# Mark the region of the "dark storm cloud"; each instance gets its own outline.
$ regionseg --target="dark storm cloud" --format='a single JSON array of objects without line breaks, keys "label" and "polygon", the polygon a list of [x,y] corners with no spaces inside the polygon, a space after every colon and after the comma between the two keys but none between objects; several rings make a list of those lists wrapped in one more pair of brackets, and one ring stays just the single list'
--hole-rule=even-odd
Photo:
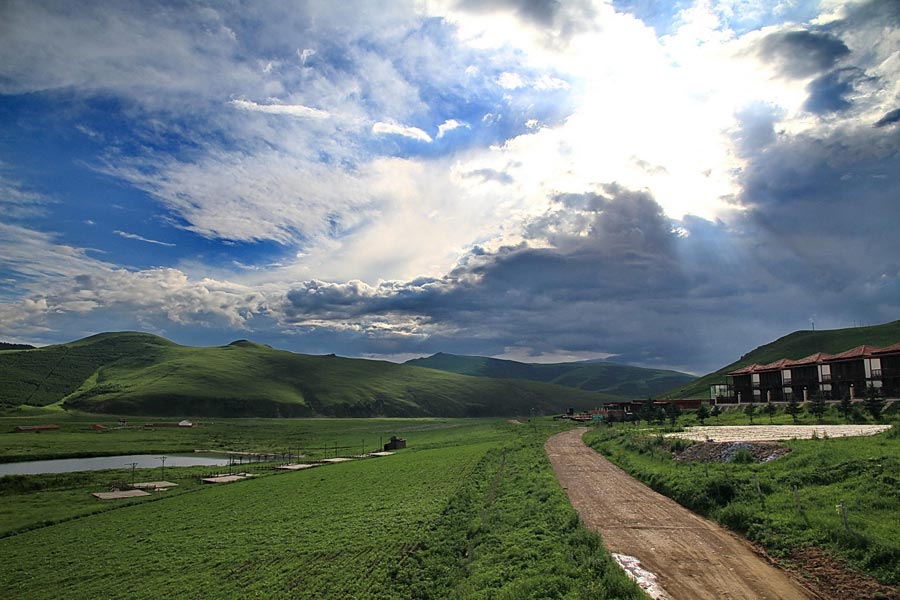
[{"label": "dark storm cloud", "polygon": [[865,78],[864,74],[860,69],[846,68],[836,70],[823,75],[811,81],[807,88],[809,95],[803,106],[804,110],[820,115],[842,111],[851,107],[852,103],[847,98],[854,90],[854,84]]},{"label": "dark storm cloud", "polygon": [[559,0],[457,0],[457,6],[469,12],[480,14],[500,12],[512,12],[523,22],[537,27],[547,34],[546,42],[550,45],[565,44],[574,34],[585,31],[590,25],[590,21],[596,12],[590,1],[582,0],[568,0],[564,2]]},{"label": "dark storm cloud", "polygon": [[832,35],[825,33],[818,33],[806,30],[795,31],[772,33],[761,40],[758,51],[760,57],[766,61],[777,65],[782,75],[794,78],[802,78],[831,69],[840,60],[851,52],[843,41]]},{"label": "dark storm cloud", "polygon": [[474,12],[491,12],[500,9],[512,10],[523,19],[545,27],[553,24],[555,18],[561,7],[561,3],[557,0],[460,0],[457,5],[466,10]]},{"label": "dark storm cloud", "polygon": [[761,103],[747,106],[736,114],[740,127],[735,139],[742,156],[750,156],[770,145],[776,140],[774,125],[783,114],[783,110],[773,105]]},{"label": "dark storm cloud", "polygon": [[873,126],[877,128],[884,127],[891,124],[895,123],[900,122],[900,108],[897,108],[888,112],[879,119]]}]

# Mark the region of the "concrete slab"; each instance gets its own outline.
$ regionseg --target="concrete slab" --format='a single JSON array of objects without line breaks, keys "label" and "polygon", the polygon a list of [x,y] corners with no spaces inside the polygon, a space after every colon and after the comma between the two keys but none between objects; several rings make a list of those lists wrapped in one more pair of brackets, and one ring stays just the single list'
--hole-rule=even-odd
[{"label": "concrete slab", "polygon": [[316,464],[312,463],[304,463],[302,464],[288,464],[277,466],[276,469],[285,470],[290,470],[292,471],[308,469],[317,466]]},{"label": "concrete slab", "polygon": [[227,475],[223,475],[201,479],[201,483],[230,483],[243,480],[251,477],[255,477],[255,474],[239,473],[240,474]]},{"label": "concrete slab", "polygon": [[322,459],[321,463],[322,462],[327,463],[338,463],[352,461],[353,459],[352,458],[342,457],[336,457],[334,458],[330,458]]},{"label": "concrete slab", "polygon": [[367,455],[373,457],[379,457],[390,456],[395,454],[394,452],[386,451],[378,451],[376,452],[371,452]]},{"label": "concrete slab", "polygon": [[133,490],[128,490],[112,492],[104,492],[92,493],[92,496],[101,500],[106,500],[130,498],[146,496],[152,495],[147,492],[142,490],[135,489]]},{"label": "concrete slab", "polygon": [[148,490],[156,490],[167,489],[173,487],[177,487],[178,484],[166,481],[155,481],[151,482],[141,482],[135,483],[131,486],[137,489]]}]

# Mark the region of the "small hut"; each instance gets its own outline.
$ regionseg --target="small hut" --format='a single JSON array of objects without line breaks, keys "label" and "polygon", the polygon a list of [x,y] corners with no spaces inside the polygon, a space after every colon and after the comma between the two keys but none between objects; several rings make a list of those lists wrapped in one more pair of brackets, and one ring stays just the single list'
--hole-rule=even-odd
[{"label": "small hut", "polygon": [[391,436],[390,441],[386,444],[384,444],[383,451],[389,451],[407,448],[406,447],[406,440],[402,438],[395,436]]}]

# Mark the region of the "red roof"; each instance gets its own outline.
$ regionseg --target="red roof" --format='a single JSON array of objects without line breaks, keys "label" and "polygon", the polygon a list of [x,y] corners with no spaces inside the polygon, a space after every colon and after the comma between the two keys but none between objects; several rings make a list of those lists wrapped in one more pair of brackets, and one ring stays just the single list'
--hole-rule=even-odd
[{"label": "red roof", "polygon": [[796,366],[813,365],[817,364],[825,360],[833,357],[833,355],[820,352],[816,353],[800,359],[787,361],[785,366],[790,367]]},{"label": "red roof", "polygon": [[777,370],[785,368],[790,361],[787,359],[779,359],[779,360],[763,365],[759,366],[758,370],[762,371],[765,370]]},{"label": "red roof", "polygon": [[751,373],[756,371],[761,368],[761,365],[755,363],[750,365],[749,365],[739,369],[729,372],[728,375],[743,375]]},{"label": "red roof", "polygon": [[895,353],[900,352],[900,342],[889,346],[874,350],[872,354],[882,354]]},{"label": "red roof", "polygon": [[861,358],[872,355],[872,353],[882,349],[869,345],[862,345],[835,355],[826,360],[829,362],[844,360],[848,360],[856,358]]}]

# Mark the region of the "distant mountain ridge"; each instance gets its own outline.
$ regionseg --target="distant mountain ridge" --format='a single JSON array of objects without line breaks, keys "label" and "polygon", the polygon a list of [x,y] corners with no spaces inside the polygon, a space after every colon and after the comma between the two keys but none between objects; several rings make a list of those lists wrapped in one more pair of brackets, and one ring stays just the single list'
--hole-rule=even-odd
[{"label": "distant mountain ridge", "polygon": [[597,360],[562,363],[529,363],[485,357],[438,353],[429,357],[410,360],[406,364],[479,377],[531,380],[591,391],[607,393],[632,398],[643,398],[655,396],[687,384],[697,378],[691,375],[675,371],[645,368]]},{"label": "distant mountain ridge", "polygon": [[35,349],[0,351],[0,405],[8,407],[21,405],[44,406],[55,404],[67,409],[118,414],[165,416],[281,417],[336,416],[340,417],[405,416],[471,417],[528,415],[533,409],[539,413],[560,412],[566,408],[589,409],[620,397],[536,382],[479,378],[381,361],[305,355],[273,349],[244,339],[222,347],[185,347],[158,336],[136,332],[103,333],[74,342]]},{"label": "distant mountain ridge", "polygon": [[738,360],[698,379],[665,395],[670,398],[709,398],[709,385],[716,383],[723,383],[727,372],[756,363],[765,364],[784,358],[796,360],[820,352],[835,354],[861,345],[886,346],[900,342],[900,320],[879,325],[828,330],[799,330],[757,348],[743,356]]}]

